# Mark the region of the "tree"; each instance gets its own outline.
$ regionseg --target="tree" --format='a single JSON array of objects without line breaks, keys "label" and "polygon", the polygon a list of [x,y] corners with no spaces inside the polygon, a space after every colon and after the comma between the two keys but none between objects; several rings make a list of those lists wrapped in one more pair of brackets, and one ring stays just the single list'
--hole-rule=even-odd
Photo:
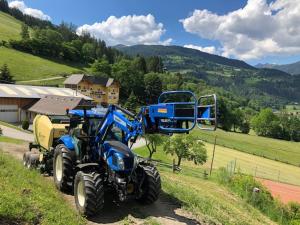
[{"label": "tree", "polygon": [[23,23],[21,27],[21,33],[20,34],[22,39],[25,40],[29,39],[30,38],[28,25],[24,23]]},{"label": "tree", "polygon": [[236,132],[236,129],[240,127],[244,121],[244,115],[241,109],[237,108],[233,110],[232,115],[232,123],[234,132]]},{"label": "tree", "polygon": [[159,96],[162,92],[162,82],[158,74],[154,73],[149,73],[144,76],[145,90],[146,103],[149,104],[157,103],[158,98]]},{"label": "tree", "polygon": [[177,73],[176,76],[177,80],[176,78],[176,90],[181,90],[184,83],[183,77],[181,73]]},{"label": "tree", "polygon": [[95,57],[95,46],[93,44],[89,43],[85,43],[82,47],[82,51],[81,51],[84,58],[86,62],[91,62]]},{"label": "tree", "polygon": [[8,68],[7,64],[4,64],[0,69],[0,83],[14,83],[13,77],[12,77]]},{"label": "tree", "polygon": [[144,137],[146,142],[146,146],[149,152],[149,158],[151,159],[153,154],[157,151],[157,146],[162,144],[164,142],[164,138],[161,135],[157,134],[148,134],[144,135]]},{"label": "tree", "polygon": [[279,136],[280,130],[281,129],[280,126],[279,118],[271,111],[273,110],[268,108],[260,111],[260,113],[252,118],[251,123],[252,126],[257,135],[276,138]]},{"label": "tree", "polygon": [[145,100],[145,92],[144,79],[144,75],[139,71],[135,70],[134,66],[132,65],[132,61],[131,61],[127,59],[121,59],[120,61],[112,65],[112,74],[115,79],[119,81],[121,85],[120,94],[122,98],[121,100],[125,100],[128,98],[132,91],[136,97],[137,102],[143,103]]},{"label": "tree", "polygon": [[103,58],[96,60],[95,61],[91,66],[92,71],[96,73],[98,73],[102,75],[106,75],[107,77],[111,75],[111,66],[107,60]]},{"label": "tree", "polygon": [[178,135],[174,135],[168,139],[165,143],[163,147],[164,150],[167,154],[176,155],[178,159],[177,164],[177,166],[180,166],[181,164],[182,159],[186,159],[190,161],[192,161],[196,164],[202,164],[206,162],[207,158],[207,152],[205,148],[203,143],[196,137],[190,134],[176,134]]},{"label": "tree", "polygon": [[6,0],[0,0],[0,11],[2,11],[8,13],[9,12],[9,8],[8,3]]},{"label": "tree", "polygon": [[147,63],[147,68],[148,72],[152,72],[161,73],[163,72],[163,66],[162,59],[160,57],[156,56],[152,56],[148,58]]},{"label": "tree", "polygon": [[147,66],[145,58],[141,56],[137,56],[134,60],[133,64],[136,70],[140,71],[144,74],[148,73],[147,72]]},{"label": "tree", "polygon": [[247,134],[250,132],[250,123],[249,122],[245,120],[246,121],[244,121],[240,124],[239,129],[240,129],[242,133]]},{"label": "tree", "polygon": [[135,96],[133,91],[132,91],[129,97],[124,106],[127,109],[132,112],[136,112],[136,107],[137,109],[138,104],[136,96]]},{"label": "tree", "polygon": [[233,122],[233,115],[231,111],[231,109],[228,102],[225,99],[221,98],[220,98],[218,102],[218,111],[217,109],[218,117],[218,123],[223,130],[227,131],[231,130]]}]

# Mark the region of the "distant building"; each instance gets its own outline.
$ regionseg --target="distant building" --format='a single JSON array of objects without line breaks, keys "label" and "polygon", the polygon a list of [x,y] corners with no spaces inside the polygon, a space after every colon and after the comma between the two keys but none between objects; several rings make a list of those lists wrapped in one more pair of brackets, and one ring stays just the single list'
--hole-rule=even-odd
[{"label": "distant building", "polygon": [[65,115],[67,109],[71,110],[76,109],[90,109],[96,106],[91,100],[80,97],[59,96],[55,95],[47,95],[42,98],[29,108],[28,111],[34,114],[53,115]]},{"label": "distant building", "polygon": [[37,112],[29,111],[30,108],[41,99],[47,96],[57,96],[59,99],[56,100],[61,102],[60,104],[47,101],[48,103],[35,108],[38,110],[43,110],[47,107],[51,107],[56,110],[66,110],[64,103],[66,99],[58,97],[68,97],[74,98],[74,97],[92,102],[91,98],[68,88],[62,88],[39,86],[16,85],[12,84],[0,84],[0,121],[15,123],[23,121],[26,119],[32,121]]},{"label": "distant building", "polygon": [[106,105],[111,104],[118,104],[119,100],[119,91],[120,87],[119,83],[112,78],[103,78],[95,76],[91,76],[83,74],[73,74],[64,81],[64,84],[65,88],[70,88],[74,90],[90,97],[98,104]]}]

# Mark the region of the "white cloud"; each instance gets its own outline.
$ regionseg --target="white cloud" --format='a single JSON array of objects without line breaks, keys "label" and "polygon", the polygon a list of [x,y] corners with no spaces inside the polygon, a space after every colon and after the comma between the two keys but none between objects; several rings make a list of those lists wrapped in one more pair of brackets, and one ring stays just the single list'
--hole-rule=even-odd
[{"label": "white cloud", "polygon": [[110,16],[106,21],[104,21],[90,25],[86,24],[82,26],[77,29],[77,34],[80,35],[85,32],[89,33],[96,38],[104,40],[109,46],[120,44],[128,45],[143,44],[158,44],[169,45],[173,39],[161,40],[161,36],[167,31],[164,28],[162,23],[156,23],[154,15],[148,14],[147,16],[143,15],[133,15],[123,16],[119,18],[114,16]]},{"label": "white cloud", "polygon": [[51,17],[45,14],[40,10],[27,7],[24,1],[16,1],[18,0],[10,2],[9,3],[9,7],[12,8],[16,8],[18,9],[25,14],[43,20],[51,20]]},{"label": "white cloud", "polygon": [[189,45],[184,45],[184,47],[198,50],[204,52],[206,52],[212,54],[218,54],[218,52],[215,46],[210,46],[204,47],[191,44],[187,44]]},{"label": "white cloud", "polygon": [[180,21],[186,31],[207,39],[214,40],[218,40],[222,46],[222,55],[228,57],[236,57],[247,60],[260,58],[265,56],[286,54],[284,55],[300,54],[300,0],[275,0],[269,5],[266,0],[248,0],[245,7],[231,12],[224,15],[218,15],[207,10],[195,10],[191,16]]}]

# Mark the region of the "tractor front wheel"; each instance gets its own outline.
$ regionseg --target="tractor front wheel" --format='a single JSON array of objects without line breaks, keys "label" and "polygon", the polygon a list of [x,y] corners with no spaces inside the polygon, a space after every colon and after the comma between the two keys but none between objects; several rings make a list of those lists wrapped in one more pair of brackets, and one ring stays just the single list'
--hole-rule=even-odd
[{"label": "tractor front wheel", "polygon": [[139,171],[144,174],[143,175],[144,179],[142,181],[141,188],[142,194],[136,199],[140,202],[146,204],[151,204],[157,200],[159,196],[161,189],[161,181],[159,173],[157,169],[154,165],[149,164],[147,165],[139,165]]},{"label": "tractor front wheel", "polygon": [[89,217],[93,216],[96,214],[100,213],[104,205],[104,189],[103,180],[100,174],[96,172],[89,173],[85,173],[81,171],[80,171],[76,174],[74,182],[74,194],[76,206],[78,210],[81,214],[86,216]]},{"label": "tractor front wheel", "polygon": [[61,144],[57,146],[56,147],[54,152],[53,165],[53,176],[56,187],[61,191],[68,191],[71,189],[73,182],[74,177],[73,158],[73,154],[67,149],[65,145]]}]

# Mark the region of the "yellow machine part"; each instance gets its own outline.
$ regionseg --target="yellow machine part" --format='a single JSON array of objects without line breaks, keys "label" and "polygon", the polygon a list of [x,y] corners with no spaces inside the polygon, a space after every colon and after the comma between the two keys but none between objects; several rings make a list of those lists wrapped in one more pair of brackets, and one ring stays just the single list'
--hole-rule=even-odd
[{"label": "yellow machine part", "polygon": [[56,139],[60,137],[65,134],[66,134],[66,126],[68,126],[68,124],[60,124],[52,123],[48,116],[44,115],[37,115],[34,120],[33,123],[33,128],[35,140],[35,142],[43,148],[50,151],[50,147],[52,147],[54,139]]}]

